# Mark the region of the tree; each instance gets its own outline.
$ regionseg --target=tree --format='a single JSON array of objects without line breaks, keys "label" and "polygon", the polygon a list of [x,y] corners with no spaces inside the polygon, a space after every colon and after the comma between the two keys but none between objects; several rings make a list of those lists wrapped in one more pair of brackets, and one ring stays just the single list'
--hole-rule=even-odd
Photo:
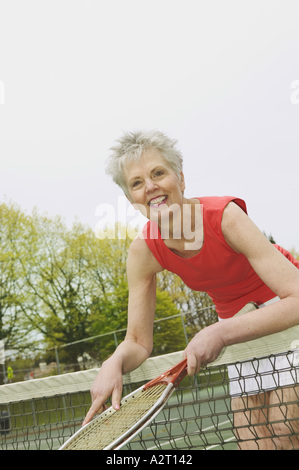
[{"label": "tree", "polygon": [[183,349],[187,346],[182,320],[179,309],[175,305],[168,291],[161,291],[158,287],[156,298],[156,310],[154,330],[153,356],[165,354]]},{"label": "tree", "polygon": [[[64,344],[74,343],[88,336],[88,330],[90,319],[91,306],[95,288],[95,283],[89,271],[89,262],[92,255],[95,243],[95,238],[93,232],[79,224],[68,230],[60,218],[51,219],[34,214],[32,229],[38,238],[37,249],[39,255],[37,264],[37,258],[34,253],[24,264],[23,274],[26,282],[27,294],[27,302],[22,305],[24,313],[35,329],[43,335],[47,348],[58,346]],[[76,364],[78,355],[84,353],[84,344],[77,343],[63,351],[68,360]]]},{"label": "tree", "polygon": [[28,217],[21,211],[19,207],[12,203],[2,203],[0,206],[0,339],[5,340],[5,348],[13,350],[21,350],[26,348],[31,343],[32,339],[23,321],[24,320],[21,305],[25,298],[24,287],[24,281],[22,275],[22,268],[20,259],[25,257],[27,248],[26,238],[29,222]]},{"label": "tree", "polygon": [[290,252],[294,257],[295,259],[299,260],[299,252],[296,251],[295,248],[292,248],[290,251]]},{"label": "tree", "polygon": [[163,291],[167,291],[175,305],[177,310],[184,313],[184,321],[186,326],[186,330],[189,340],[201,329],[219,320],[215,310],[214,305],[207,293],[195,291],[189,288],[176,274],[166,271],[162,271],[158,276],[158,287]]}]

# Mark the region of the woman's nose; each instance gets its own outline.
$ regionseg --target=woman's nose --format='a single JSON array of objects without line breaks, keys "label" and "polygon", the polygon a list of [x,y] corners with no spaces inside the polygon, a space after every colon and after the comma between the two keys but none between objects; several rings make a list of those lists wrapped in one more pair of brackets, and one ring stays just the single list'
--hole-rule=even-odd
[{"label": "woman's nose", "polygon": [[153,192],[157,187],[157,186],[151,179],[145,181],[145,188],[147,193]]}]

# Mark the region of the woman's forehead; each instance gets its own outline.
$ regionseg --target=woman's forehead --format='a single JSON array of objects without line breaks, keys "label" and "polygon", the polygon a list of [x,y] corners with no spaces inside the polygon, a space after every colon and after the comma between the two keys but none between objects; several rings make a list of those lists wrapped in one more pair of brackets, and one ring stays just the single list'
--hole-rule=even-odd
[{"label": "woman's forehead", "polygon": [[140,170],[146,171],[150,170],[158,166],[162,166],[170,168],[170,165],[159,150],[150,148],[144,151],[138,159],[130,159],[125,162],[124,168],[125,172],[129,172],[142,171]]}]

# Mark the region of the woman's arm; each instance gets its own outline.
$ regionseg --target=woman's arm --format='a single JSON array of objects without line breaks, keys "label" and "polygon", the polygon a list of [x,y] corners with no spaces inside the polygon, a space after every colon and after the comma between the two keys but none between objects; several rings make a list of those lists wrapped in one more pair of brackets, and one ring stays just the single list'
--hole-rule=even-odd
[{"label": "woman's arm", "polygon": [[265,236],[239,207],[234,203],[230,203],[224,211],[222,223],[222,230],[225,240],[232,249],[246,256],[254,270],[263,281],[281,300],[266,307],[262,311],[258,310],[217,323],[206,328],[196,335],[185,350],[185,354],[188,358],[188,370],[191,375],[199,371],[200,367],[216,359],[224,346],[244,342],[284,330],[295,325],[299,324],[299,270],[291,263],[269,242]]},{"label": "woman's arm", "polygon": [[163,270],[151,253],[143,239],[138,238],[133,241],[129,250],[127,265],[127,273],[129,289],[128,318],[127,334],[124,340],[117,348],[113,354],[108,360],[104,362],[95,380],[91,389],[92,405],[83,423],[84,424],[90,421],[95,414],[102,408],[107,398],[111,396],[113,405],[115,409],[119,409],[122,391],[122,375],[137,368],[143,362],[148,358],[151,353],[153,341],[153,325],[155,312],[156,290],[156,272]]},{"label": "woman's arm", "polygon": [[224,236],[228,244],[236,251],[245,255],[254,270],[263,281],[281,300],[263,309],[263,314],[259,311],[254,312],[254,315],[249,315],[243,320],[244,326],[241,330],[232,335],[227,336],[226,343],[231,344],[241,335],[241,341],[245,335],[247,341],[248,340],[274,333],[286,329],[299,323],[299,270],[280,253],[268,240],[264,235],[241,209],[235,203],[229,204],[224,212],[222,226]]}]

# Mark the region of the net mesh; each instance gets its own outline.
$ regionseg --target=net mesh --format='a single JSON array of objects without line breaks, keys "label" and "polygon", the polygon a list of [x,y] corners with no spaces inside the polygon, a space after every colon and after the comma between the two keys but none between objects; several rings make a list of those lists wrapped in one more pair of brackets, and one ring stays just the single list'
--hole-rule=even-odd
[{"label": "net mesh", "polygon": [[[123,449],[142,450],[192,449],[197,450],[221,449],[226,450],[249,447],[252,448],[299,448],[299,343],[299,331],[297,327],[279,335],[277,342],[275,336],[227,348],[217,361],[194,377],[185,377],[164,408],[152,422]],[[57,449],[75,432],[79,429],[91,403],[89,389],[99,370],[91,370],[0,386],[0,449],[5,450],[38,450]],[[139,369],[124,376],[124,396],[179,362],[182,357],[181,351],[163,356],[148,359]],[[256,360],[248,362],[252,357]]]}]

